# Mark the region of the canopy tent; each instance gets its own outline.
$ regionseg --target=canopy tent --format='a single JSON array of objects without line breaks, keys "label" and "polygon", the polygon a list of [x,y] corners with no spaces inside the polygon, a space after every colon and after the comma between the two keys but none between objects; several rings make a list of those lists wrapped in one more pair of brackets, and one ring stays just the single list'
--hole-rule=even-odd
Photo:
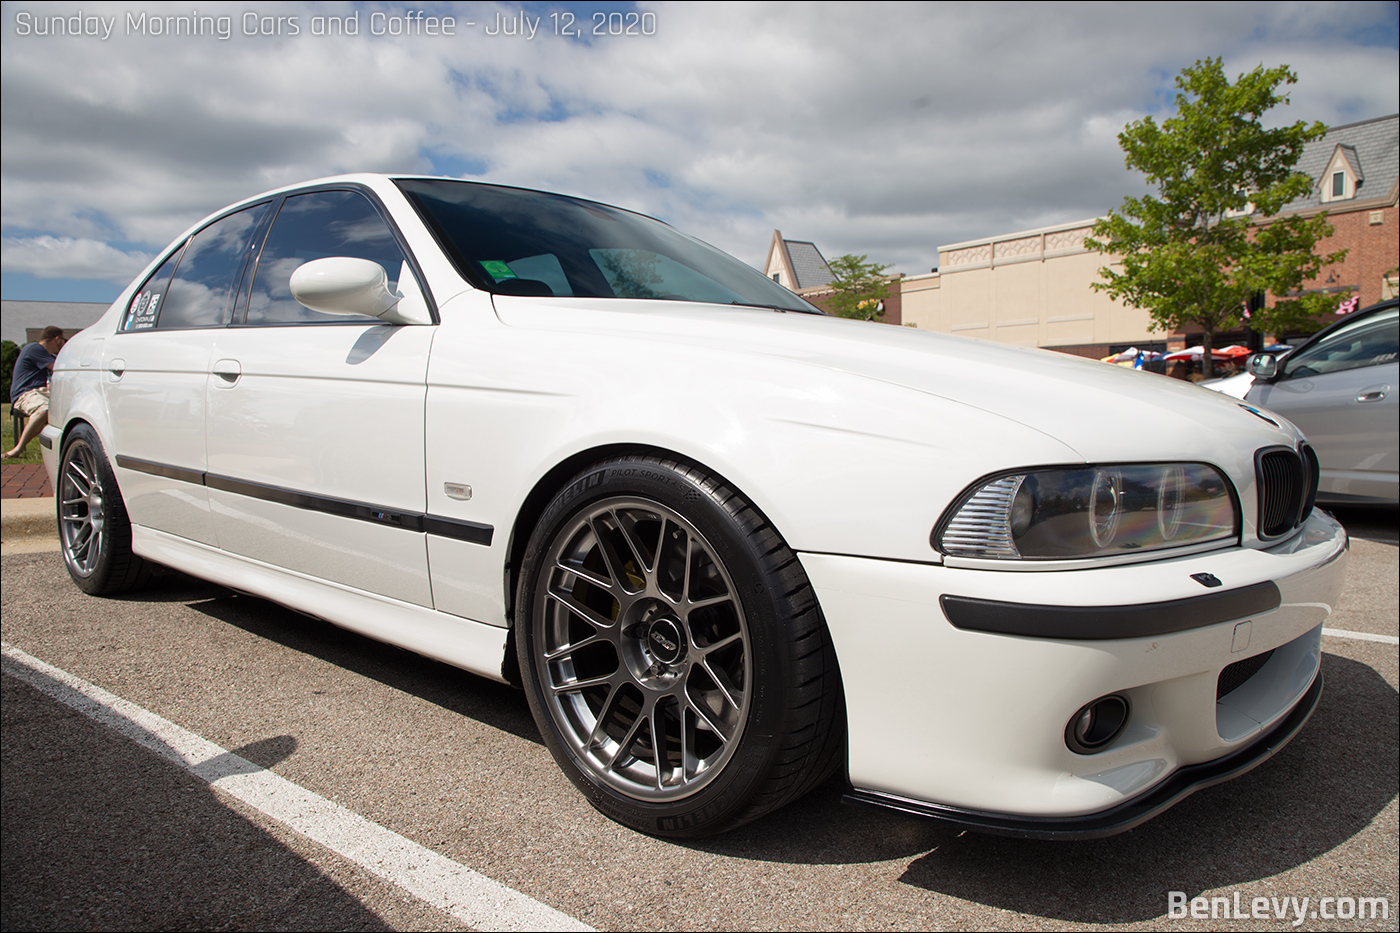
[{"label": "canopy tent", "polygon": [[[1205,351],[1203,345],[1199,345],[1165,355],[1163,359],[1167,361],[1198,361],[1202,359]],[[1233,357],[1220,350],[1212,350],[1212,360],[1225,361]]]}]

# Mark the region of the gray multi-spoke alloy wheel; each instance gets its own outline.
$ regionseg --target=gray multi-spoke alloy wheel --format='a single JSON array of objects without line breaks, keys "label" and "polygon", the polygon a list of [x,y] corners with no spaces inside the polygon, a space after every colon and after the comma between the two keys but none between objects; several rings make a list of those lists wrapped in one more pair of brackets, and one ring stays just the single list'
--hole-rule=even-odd
[{"label": "gray multi-spoke alloy wheel", "polygon": [[71,576],[80,588],[91,594],[122,592],[149,579],[149,565],[131,552],[131,535],[129,521],[116,481],[96,433],[89,425],[81,424],[73,428],[64,441],[58,474],[57,517],[62,555]]},{"label": "gray multi-spoke alloy wheel", "polygon": [[634,828],[666,836],[716,833],[754,818],[805,792],[838,764],[844,737],[839,678],[825,626],[798,561],[754,508],[710,475],[680,463],[639,458],[603,463],[565,488],[546,509],[527,548],[516,606],[516,639],[530,703],[553,754],[574,781],[604,813]]},{"label": "gray multi-spoke alloy wheel", "polygon": [[751,677],[750,644],[744,613],[729,575],[704,537],[681,514],[658,503],[635,498],[609,498],[581,510],[558,532],[546,554],[544,597],[534,605],[531,621],[545,703],[564,740],[604,783],[646,801],[676,799],[695,792],[721,770],[740,741],[746,720]]}]

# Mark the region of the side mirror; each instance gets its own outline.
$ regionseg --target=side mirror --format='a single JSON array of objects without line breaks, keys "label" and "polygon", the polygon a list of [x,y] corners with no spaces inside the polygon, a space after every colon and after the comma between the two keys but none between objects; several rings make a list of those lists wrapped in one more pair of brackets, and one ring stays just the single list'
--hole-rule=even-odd
[{"label": "side mirror", "polygon": [[1249,357],[1246,363],[1246,371],[1257,379],[1264,380],[1272,380],[1278,373],[1278,359],[1275,354],[1261,353],[1255,353]]},{"label": "side mirror", "polygon": [[398,306],[403,296],[390,291],[387,285],[387,274],[381,265],[369,260],[346,257],[329,257],[304,263],[291,274],[289,284],[293,297],[301,304],[314,311],[335,314],[360,314],[375,317],[391,324],[423,324],[431,320],[417,320],[418,315],[400,313]]}]

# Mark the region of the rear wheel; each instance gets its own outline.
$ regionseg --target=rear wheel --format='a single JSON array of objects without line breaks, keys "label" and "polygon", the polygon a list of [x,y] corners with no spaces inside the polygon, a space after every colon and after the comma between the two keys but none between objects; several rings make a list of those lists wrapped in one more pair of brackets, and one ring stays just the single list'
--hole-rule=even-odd
[{"label": "rear wheel", "polygon": [[826,628],[805,575],[793,554],[752,505],[713,477],[682,464],[643,457],[603,463],[574,480],[548,507],[528,545],[516,606],[517,646],[531,708],[551,750],[568,775],[606,815],[643,832],[679,836],[713,834],[754,819],[809,790],[839,764],[845,734],[839,676]]},{"label": "rear wheel", "polygon": [[75,583],[85,592],[96,595],[122,592],[144,583],[150,578],[150,565],[132,553],[130,524],[115,478],[96,433],[89,425],[75,426],[65,440],[58,473],[57,512],[61,549],[66,566]]}]

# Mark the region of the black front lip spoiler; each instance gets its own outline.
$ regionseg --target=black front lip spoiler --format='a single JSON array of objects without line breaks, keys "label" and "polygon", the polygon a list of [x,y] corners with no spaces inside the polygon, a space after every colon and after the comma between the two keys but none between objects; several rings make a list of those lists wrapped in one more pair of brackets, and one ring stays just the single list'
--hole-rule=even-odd
[{"label": "black front lip spoiler", "polygon": [[994,813],[923,802],[869,790],[853,789],[843,797],[843,801],[954,824],[969,830],[1024,839],[1075,840],[1103,838],[1130,830],[1177,804],[1192,793],[1242,775],[1271,758],[1299,733],[1314,711],[1322,695],[1323,679],[1320,670],[1309,688],[1287,716],[1266,735],[1250,745],[1215,760],[1182,767],[1164,781],[1135,798],[1098,813],[1063,817],[1027,817]]}]

